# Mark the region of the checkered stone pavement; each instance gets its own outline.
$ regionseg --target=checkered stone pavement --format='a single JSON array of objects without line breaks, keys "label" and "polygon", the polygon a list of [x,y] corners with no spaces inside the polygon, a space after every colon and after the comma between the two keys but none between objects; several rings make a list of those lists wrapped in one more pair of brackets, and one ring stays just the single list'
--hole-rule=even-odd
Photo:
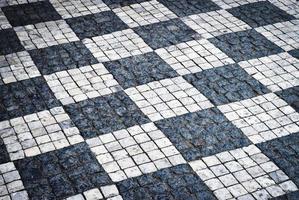
[{"label": "checkered stone pavement", "polygon": [[193,200],[198,199],[205,200],[297,200],[299,195],[299,26],[299,3],[295,0],[5,0],[0,2],[0,200],[131,200],[142,199]]}]

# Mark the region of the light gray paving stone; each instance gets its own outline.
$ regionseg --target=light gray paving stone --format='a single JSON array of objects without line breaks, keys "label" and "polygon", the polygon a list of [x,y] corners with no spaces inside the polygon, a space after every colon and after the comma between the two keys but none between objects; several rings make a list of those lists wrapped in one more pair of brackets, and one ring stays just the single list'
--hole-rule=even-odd
[{"label": "light gray paving stone", "polygon": [[56,20],[58,21],[53,21],[43,22],[31,25],[22,26],[16,27],[14,29],[23,46],[24,46],[26,50],[38,49],[60,44],[73,42],[75,41],[79,41],[79,39],[73,31],[69,26],[64,20]]},{"label": "light gray paving stone", "polygon": [[234,63],[234,61],[230,58],[227,55],[217,48],[206,39],[200,40],[194,40],[187,42],[174,45],[168,47],[155,50],[156,53],[164,60],[175,70],[181,75],[185,75],[186,74],[199,72],[204,70],[222,66]]},{"label": "light gray paving stone", "polygon": [[64,19],[82,16],[101,12],[110,10],[110,8],[101,0],[50,0],[53,6],[56,10],[62,17]]},{"label": "light gray paving stone", "polygon": [[[50,110],[46,110],[32,114],[2,122],[0,124],[6,124],[5,126],[2,125],[0,131],[0,135],[3,140],[11,159],[11,160],[15,160],[37,155],[43,153],[51,151],[82,142],[84,141],[78,130],[72,123],[69,117],[65,112],[62,107],[55,107]],[[9,123],[9,126],[6,125]],[[32,125],[37,124],[39,125]]]},{"label": "light gray paving stone", "polygon": [[257,31],[265,36],[266,38],[285,50],[286,51],[299,48],[299,20],[291,20],[293,21],[282,22],[256,28]]},{"label": "light gray paving stone", "polygon": [[291,134],[299,131],[298,120],[298,113],[290,106],[276,95],[273,92],[268,94],[262,95],[254,98],[232,103],[225,105],[218,106],[219,110],[223,112],[226,117],[235,125],[242,130],[243,133],[254,143],[258,143],[267,141],[276,138]]},{"label": "light gray paving stone", "polygon": [[7,200],[5,199],[14,200],[29,200],[28,194],[27,193],[24,189],[23,183],[19,174],[13,162],[9,162],[4,164],[0,164],[0,180],[4,180],[0,182],[0,199]]},{"label": "light gray paving stone", "polygon": [[145,115],[147,115],[151,121],[156,121],[161,119],[168,118],[204,109],[208,108],[213,107],[212,103],[194,87],[181,77],[175,77],[177,78],[165,79],[157,81],[131,88],[125,90],[126,94],[132,99]]},{"label": "light gray paving stone", "polygon": [[94,64],[94,65],[77,68],[64,71],[60,71],[49,75],[44,76],[49,86],[53,92],[56,98],[60,100],[63,105],[67,105],[68,104],[85,100],[89,98],[93,98],[113,93],[122,90],[121,86],[118,83],[114,78],[104,66],[103,64]]},{"label": "light gray paving stone", "polygon": [[[186,162],[175,147],[169,142],[161,144],[160,140],[168,140],[164,134],[156,128],[153,122],[139,126],[138,125],[125,129],[86,140],[92,151],[96,156],[98,161],[109,175],[113,181],[118,182],[131,177],[141,176],[140,175],[157,171],[157,170],[181,164]],[[127,133],[124,138],[118,139],[118,133],[123,133]],[[157,131],[161,133],[159,138],[153,137]],[[171,152],[163,153],[165,149],[169,149],[170,148],[174,149]],[[112,144],[119,147],[115,149],[108,147]],[[94,140],[99,140],[100,145],[96,146]],[[148,138],[145,140],[140,140],[140,137]],[[112,138],[108,140],[107,138]]]},{"label": "light gray paving stone", "polygon": [[0,56],[0,81],[2,80],[4,84],[8,84],[9,83],[27,79],[36,77],[41,75],[38,69],[35,65],[27,51],[23,51],[19,52]]},{"label": "light gray paving stone", "polygon": [[204,38],[210,38],[224,34],[232,32],[244,31],[245,30],[250,29],[250,26],[248,25],[244,22],[238,19],[231,14],[225,10],[218,10],[216,11],[215,11],[203,13],[192,15],[182,18],[182,21],[191,28],[197,32]]},{"label": "light gray paving stone", "polygon": [[113,9],[113,10],[120,19],[126,23],[129,27],[134,28],[132,27],[142,26],[154,23],[165,21],[176,18],[178,17],[173,13],[166,7],[162,4],[160,3],[156,0],[151,0],[153,1],[149,1],[143,2],[139,4],[134,4],[126,6]]},{"label": "light gray paving stone", "polygon": [[[252,199],[252,194],[258,199],[259,196],[271,197],[275,197],[289,192],[298,190],[295,184],[271,161],[254,145],[250,145],[250,146],[220,153],[213,156],[205,157],[199,160],[188,162],[193,169],[205,183],[213,192],[218,199],[231,199],[232,197],[240,199]],[[270,173],[279,173],[284,175],[285,179],[273,179]],[[264,161],[256,162],[255,157],[261,155],[267,158]],[[220,161],[224,154],[230,154],[230,158],[220,162]],[[266,164],[271,167],[264,169],[263,165]],[[243,155],[241,156],[236,154],[236,150]]]}]

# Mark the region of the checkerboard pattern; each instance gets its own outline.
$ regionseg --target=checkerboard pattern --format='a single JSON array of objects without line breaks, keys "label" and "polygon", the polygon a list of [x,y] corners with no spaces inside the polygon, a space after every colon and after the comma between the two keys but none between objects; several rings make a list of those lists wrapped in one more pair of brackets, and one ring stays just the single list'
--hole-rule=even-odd
[{"label": "checkerboard pattern", "polygon": [[295,0],[68,0],[1,0],[0,5],[0,200],[101,200],[158,199],[181,200],[193,199],[222,200],[298,199],[299,191],[299,3]]}]

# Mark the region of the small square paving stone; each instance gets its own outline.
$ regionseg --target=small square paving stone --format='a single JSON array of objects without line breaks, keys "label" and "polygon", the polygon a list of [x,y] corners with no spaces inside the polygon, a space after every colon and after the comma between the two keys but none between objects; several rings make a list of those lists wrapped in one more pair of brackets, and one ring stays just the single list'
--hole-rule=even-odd
[{"label": "small square paving stone", "polygon": [[21,51],[23,52],[19,52],[10,54],[4,56],[0,56],[0,85],[27,79],[36,77],[41,75],[39,71],[33,62],[28,52],[26,51]]},{"label": "small square paving stone", "polygon": [[298,59],[299,59],[299,48],[297,49],[293,49],[295,50],[288,51],[289,54]]},{"label": "small square paving stone", "polygon": [[149,0],[103,0],[103,2],[111,8],[114,9],[112,8],[117,8],[127,6],[129,6],[133,4],[136,4],[148,1]]},{"label": "small square paving stone", "polygon": [[172,144],[166,136],[152,123],[148,123],[140,126],[134,126],[97,137],[86,140],[90,147],[92,152],[95,154],[98,161],[109,175],[113,182],[118,182],[130,178],[157,171],[169,167],[181,164],[186,162],[177,149]]},{"label": "small square paving stone", "polygon": [[46,110],[28,115],[22,117],[14,118],[10,120],[0,122],[0,136],[3,140],[5,144],[11,160],[15,160],[37,155],[43,153],[51,151],[75,144],[83,141],[78,129],[76,128],[71,120],[62,107],[56,107],[49,110]]},{"label": "small square paving stone", "polygon": [[29,53],[32,59],[40,71],[41,74],[46,75],[56,72],[64,70],[77,68],[82,66],[94,64],[98,63],[91,53],[80,40],[76,42],[69,43],[57,45],[41,49],[30,50]]},{"label": "small square paving stone", "polygon": [[294,16],[290,15],[283,10],[280,9],[269,2],[267,1],[261,1],[263,2],[259,2],[247,4],[227,10],[229,12],[233,15],[246,23],[252,27],[257,27],[275,23],[279,22],[288,21],[296,18]]},{"label": "small square paving stone", "polygon": [[227,9],[240,6],[241,5],[252,3],[258,2],[260,1],[264,1],[262,0],[213,0],[213,2],[214,2],[223,9]]},{"label": "small square paving stone", "polygon": [[156,53],[164,60],[175,70],[176,70],[178,74],[182,75],[199,72],[208,69],[234,63],[235,62],[224,53],[207,40],[202,39],[200,40],[193,40],[185,43],[181,43],[167,47],[155,50]]},{"label": "small square paving stone", "polygon": [[71,196],[65,199],[66,200],[123,200],[121,196],[119,193],[118,188],[113,184],[114,185],[109,185],[103,186],[99,188],[94,188],[86,191],[80,194],[77,194],[73,196]]},{"label": "small square paving stone", "polygon": [[141,54],[147,53],[153,51],[132,29],[126,29],[121,31],[117,31],[110,34],[106,34],[101,36],[97,36],[90,39],[84,39],[83,42],[88,49],[89,49],[99,62],[104,62],[108,61],[115,60]]},{"label": "small square paving stone", "polygon": [[15,161],[16,166],[22,178],[25,187],[31,199],[62,199],[94,188],[112,184],[112,182],[108,175],[97,161],[95,157],[88,147],[86,143],[80,143],[78,144],[54,151],[31,157]]},{"label": "small square paving stone", "polygon": [[188,16],[189,15],[207,12],[217,10],[221,8],[211,0],[200,1],[196,0],[158,0],[159,2],[163,4],[173,12],[180,17]]},{"label": "small square paving stone", "polygon": [[6,163],[10,161],[10,158],[5,145],[1,137],[0,140],[0,156],[1,154],[0,160],[0,164]]},{"label": "small square paving stone", "polygon": [[0,121],[12,118],[34,113],[40,111],[52,108],[60,105],[59,101],[55,97],[45,81],[43,77],[38,77],[11,83],[4,85],[0,86]]},{"label": "small square paving stone", "polygon": [[165,135],[166,135],[187,161],[195,160],[205,156],[209,156],[224,151],[239,148],[250,144],[250,142],[242,132],[237,128],[216,108],[210,108],[204,110],[175,117],[161,120],[154,123]]},{"label": "small square paving stone", "polygon": [[173,19],[166,21],[147,25],[133,28],[133,29],[151,48],[156,49],[173,45],[180,43],[185,42],[192,40],[197,39],[201,36],[198,36],[200,35],[190,28],[179,19]]},{"label": "small square paving stone", "polygon": [[58,21],[44,22],[38,23],[33,25],[29,25],[16,27],[14,29],[20,40],[22,45],[24,46],[26,50],[29,50],[39,48],[44,48],[55,45],[77,41],[79,40],[79,39],[69,26],[64,20],[56,20]]},{"label": "small square paving stone", "polygon": [[296,0],[267,0],[279,8],[285,11],[289,14],[294,16],[294,17],[298,18],[299,14],[299,10],[298,3]]},{"label": "small square paving stone", "polygon": [[100,0],[50,0],[53,6],[62,17],[64,19],[86,15],[93,14],[101,12],[110,10],[110,8]]},{"label": "small square paving stone", "polygon": [[153,1],[149,1],[138,4],[133,4],[129,6],[126,6],[114,9],[113,10],[120,19],[126,23],[130,27],[134,27],[156,23],[163,21],[166,21],[175,18],[177,18],[177,16],[169,10],[164,5],[160,3],[156,0],[151,0]]},{"label": "small square paving stone", "polygon": [[230,57],[236,61],[239,61],[252,59],[279,53],[284,51],[280,47],[274,44],[261,34],[253,30],[247,30],[245,31],[235,32],[222,35],[210,39],[208,40],[225,53]]},{"label": "small square paving stone", "polygon": [[254,143],[258,143],[270,140],[297,132],[299,131],[299,114],[290,106],[276,95],[273,92],[268,94],[262,95],[249,99],[220,106],[218,108],[234,125],[241,129],[244,134]]},{"label": "small square paving stone", "polygon": [[299,195],[299,191],[293,191],[295,192],[291,192],[277,197],[271,198],[271,200],[296,200],[296,197],[297,199]]},{"label": "small square paving stone", "polygon": [[277,95],[281,98],[288,103],[288,105],[292,106],[296,111],[297,112],[299,113],[299,86],[294,86],[296,87],[293,87],[276,92]]},{"label": "small square paving stone", "polygon": [[15,5],[11,6],[3,7],[2,10],[6,16],[8,20],[13,27],[26,25],[33,24],[41,22],[52,21],[61,19],[61,17],[56,11],[53,7],[51,3],[47,1],[39,1],[41,2],[36,2],[24,4]]},{"label": "small square paving stone", "polygon": [[169,66],[169,65],[154,52],[143,54],[121,59],[119,60],[104,63],[104,66],[112,73],[114,77],[123,88],[127,88],[144,84],[154,81],[160,80],[166,78],[171,78],[179,75]]},{"label": "small square paving stone", "polygon": [[282,54],[271,55],[271,56],[254,59],[246,61],[239,62],[238,64],[249,74],[264,85],[269,89],[274,92],[291,87],[299,85],[299,60],[293,57],[287,53],[280,53]]},{"label": "small square paving stone", "polygon": [[283,22],[269,25],[261,27],[256,28],[255,30],[262,34],[268,39],[280,47],[287,51],[294,49],[299,48],[299,20],[293,20],[291,21]]},{"label": "small square paving stone", "polygon": [[130,127],[138,124],[142,124],[150,122],[148,118],[143,114],[135,104],[124,92],[121,91],[116,93],[111,94],[100,97],[89,99],[73,104],[66,105],[65,108],[66,111],[70,116],[72,120],[79,129],[81,134],[84,138],[88,138],[93,137],[114,131]]},{"label": "small square paving stone", "polygon": [[97,97],[116,92],[122,89],[118,84],[118,83],[108,71],[102,64],[93,64],[95,65],[81,67],[77,69],[69,69],[71,70],[57,72],[50,75],[46,75],[44,76],[49,86],[53,92],[56,98],[60,100],[63,105],[77,102],[91,98]]},{"label": "small square paving stone", "polygon": [[246,73],[240,66],[236,64],[232,64],[221,67],[210,69],[200,72],[193,74],[189,74],[184,76],[185,79],[194,86],[214,104],[219,105],[242,100],[246,99],[270,92],[266,87]]},{"label": "small square paving stone", "polygon": [[254,199],[253,196],[257,196],[262,189],[268,197],[275,197],[289,192],[298,190],[297,186],[293,183],[285,173],[280,169],[254,145],[241,148],[222,152],[212,156],[205,157],[200,160],[193,161],[189,163],[193,169],[210,189],[211,189],[216,197],[222,200],[234,198]]},{"label": "small square paving stone", "polygon": [[24,189],[23,183],[20,176],[19,172],[17,171],[13,162],[9,162],[4,164],[0,164],[0,199],[5,200],[29,200],[28,194],[27,193]]},{"label": "small square paving stone", "polygon": [[160,170],[156,172],[125,180],[120,182],[116,184],[118,187],[121,195],[124,200],[139,199],[181,199],[197,199],[216,200],[216,199],[212,192],[194,172],[189,165],[184,164]]},{"label": "small square paving stone", "polygon": [[213,11],[205,13],[198,14],[192,15],[182,18],[182,21],[186,24],[191,28],[196,31],[204,38],[209,38],[221,35],[226,33],[242,31],[245,30],[250,29],[250,26],[235,17],[231,14],[225,10],[216,10],[218,11]]},{"label": "small square paving stone", "polygon": [[123,30],[128,28],[128,26],[122,21],[111,11],[106,11],[98,13],[72,18],[66,19],[66,21],[70,26],[72,29],[81,40],[85,38],[89,38],[102,35],[111,33],[117,31]]},{"label": "small square paving stone", "polygon": [[[275,163],[280,169],[284,171],[295,184],[299,187],[299,157],[298,153],[299,143],[299,132],[293,134],[272,140],[262,143],[256,145],[263,151],[263,153],[271,159],[271,161]],[[281,179],[281,176],[278,175],[274,178],[278,179]]]},{"label": "small square paving stone", "polygon": [[12,27],[8,21],[6,17],[2,11],[1,9],[0,12],[0,30],[11,28],[12,28]]},{"label": "small square paving stone", "polygon": [[16,34],[14,30],[9,28],[9,29],[0,30],[0,55],[4,55],[14,53],[16,52],[25,50]]},{"label": "small square paving stone", "polygon": [[213,107],[213,104],[203,95],[195,88],[184,79],[181,77],[177,77],[170,79],[164,79],[160,81],[151,82],[145,85],[141,85],[134,88],[130,88],[125,91],[141,110],[145,114],[148,116],[151,121],[156,121],[164,118],[168,118],[188,113],[189,112],[193,112],[207,108]]}]

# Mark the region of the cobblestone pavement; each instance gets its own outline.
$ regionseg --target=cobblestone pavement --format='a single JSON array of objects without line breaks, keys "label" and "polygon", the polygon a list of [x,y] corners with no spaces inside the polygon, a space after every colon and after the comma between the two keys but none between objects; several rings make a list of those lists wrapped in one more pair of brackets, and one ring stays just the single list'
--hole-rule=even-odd
[{"label": "cobblestone pavement", "polygon": [[278,200],[299,200],[299,3],[295,0],[0,0],[0,200],[149,200],[255,200],[273,199]]}]

